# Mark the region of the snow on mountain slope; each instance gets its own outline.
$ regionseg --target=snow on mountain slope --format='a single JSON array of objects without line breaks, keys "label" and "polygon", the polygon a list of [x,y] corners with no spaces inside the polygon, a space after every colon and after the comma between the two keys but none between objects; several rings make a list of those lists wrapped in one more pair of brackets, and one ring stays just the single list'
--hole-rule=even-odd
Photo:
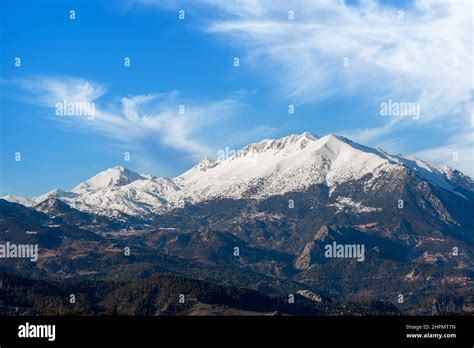
[{"label": "snow on mountain slope", "polygon": [[455,192],[459,195],[463,196],[462,195],[453,190],[453,186],[450,182],[454,176],[459,176],[459,172],[456,173],[453,169],[445,166],[438,166],[429,164],[421,160],[409,155],[400,155],[395,157],[402,163],[417,173],[417,175],[431,183],[435,185],[451,191]]},{"label": "snow on mountain slope", "polygon": [[[138,216],[158,213],[190,202],[195,203],[214,198],[234,198],[259,199],[291,192],[300,192],[316,184],[324,184],[330,188],[330,193],[341,183],[358,180],[369,174],[373,178],[384,172],[411,171],[432,184],[457,193],[454,187],[460,183],[472,191],[472,179],[450,168],[434,166],[413,157],[401,155],[397,156],[389,155],[382,150],[363,146],[343,137],[329,134],[320,139],[306,132],[299,135],[290,135],[276,140],[268,139],[246,146],[228,158],[216,161],[205,159],[175,179],[161,178],[150,175],[139,174],[119,166],[107,169],[75,187],[71,192],[56,190],[30,200],[6,196],[7,200],[20,202],[25,205],[37,204],[49,198],[57,198],[82,211],[111,215],[122,213]],[[341,206],[354,208],[357,204],[347,201],[340,201]],[[368,179],[364,188],[369,189],[373,180]]]},{"label": "snow on mountain slope", "polygon": [[362,203],[358,202],[354,202],[351,198],[347,197],[338,197],[335,203],[329,205],[335,207],[340,211],[348,211],[356,213],[364,213],[380,211],[381,209],[382,208],[368,207],[363,205]]},{"label": "snow on mountain slope", "polygon": [[55,189],[53,190],[48,192],[42,195],[36,197],[31,200],[31,204],[35,204],[35,205],[41,202],[51,198],[73,198],[77,196],[74,192],[70,192],[64,191],[60,189]]},{"label": "snow on mountain slope", "polygon": [[1,198],[12,203],[16,203],[21,204],[25,206],[30,207],[32,204],[32,199],[22,196],[15,196],[10,194],[2,197],[0,197]]},{"label": "snow on mountain slope", "polygon": [[99,173],[88,180],[80,184],[71,191],[73,192],[80,193],[86,191],[93,191],[102,190],[103,188],[107,188],[117,186],[122,186],[144,178],[138,174],[120,166],[116,166]]},{"label": "snow on mountain slope", "polygon": [[250,145],[239,151],[234,156],[221,161],[201,163],[191,169],[175,179],[176,183],[185,188],[191,199],[200,200],[213,197],[227,197],[240,198],[244,197],[259,198],[282,194],[288,192],[303,190],[315,184],[326,184],[330,187],[347,180],[356,180],[369,173],[375,173],[383,169],[387,170],[392,166],[399,165],[375,150],[363,147],[339,136],[328,135],[319,139],[305,132],[301,135],[293,135],[277,140],[266,140]]},{"label": "snow on mountain slope", "polygon": [[[156,213],[170,205],[163,197],[168,196],[179,189],[172,180],[165,178],[159,178],[149,175],[141,175],[120,166],[116,166],[99,173],[83,183],[75,187],[72,191],[68,192],[58,189],[53,190],[45,194],[29,200],[23,200],[19,203],[30,206],[34,206],[50,198],[55,198],[60,200],[79,210],[89,212],[115,216],[119,213],[123,213],[136,216],[146,214]],[[5,197],[8,201],[13,201],[14,197],[9,197]]]},{"label": "snow on mountain slope", "polygon": [[159,178],[148,175],[140,175],[120,166],[116,166],[100,173],[83,183],[79,185],[72,190],[74,197],[62,197],[62,199],[73,207],[77,209],[85,211],[106,213],[110,211],[116,211],[132,215],[138,215],[156,213],[169,206],[169,204],[165,197],[169,196],[180,189],[170,179],[164,178]]}]

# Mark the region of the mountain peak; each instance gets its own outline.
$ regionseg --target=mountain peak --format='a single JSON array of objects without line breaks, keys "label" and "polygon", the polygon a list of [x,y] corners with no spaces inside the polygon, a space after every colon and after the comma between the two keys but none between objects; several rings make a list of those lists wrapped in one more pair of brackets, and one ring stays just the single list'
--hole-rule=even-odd
[{"label": "mountain peak", "polygon": [[250,153],[258,153],[265,152],[269,150],[279,151],[285,149],[292,147],[296,149],[303,149],[309,144],[318,140],[318,138],[309,132],[307,131],[301,134],[291,134],[287,136],[277,139],[265,139],[261,141],[247,145],[242,149],[238,151],[237,156],[241,156]]},{"label": "mountain peak", "polygon": [[314,136],[311,132],[307,131],[304,132],[300,134],[291,134],[287,136],[285,136],[279,139],[274,139],[269,141],[272,141],[282,143],[293,143],[301,141],[309,140],[310,141],[317,141],[318,137]]},{"label": "mountain peak", "polygon": [[332,139],[348,143],[353,143],[353,141],[343,136],[332,133],[326,135],[320,138],[323,139]]},{"label": "mountain peak", "polygon": [[84,190],[95,190],[104,188],[109,187],[126,185],[132,182],[143,178],[142,176],[122,166],[117,165],[101,172],[92,177],[88,180],[74,188],[72,191],[74,192]]},{"label": "mountain peak", "polygon": [[318,137],[317,137],[310,132],[308,131],[306,131],[299,136],[304,137],[305,137],[311,140],[318,140]]},{"label": "mountain peak", "polygon": [[33,200],[28,197],[22,196],[16,196],[9,194],[7,195],[0,197],[0,199],[3,199],[11,203],[16,203],[21,204],[25,206],[31,206]]},{"label": "mountain peak", "polygon": [[63,212],[71,210],[71,209],[68,204],[67,204],[60,200],[56,198],[51,197],[44,200],[34,206],[34,210],[35,209],[42,212],[48,213],[59,212]]}]

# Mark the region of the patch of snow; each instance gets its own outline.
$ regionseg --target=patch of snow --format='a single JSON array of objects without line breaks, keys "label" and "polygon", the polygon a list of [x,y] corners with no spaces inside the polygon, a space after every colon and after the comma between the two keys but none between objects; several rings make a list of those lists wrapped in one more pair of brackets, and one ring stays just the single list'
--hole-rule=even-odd
[{"label": "patch of snow", "polygon": [[354,202],[351,198],[347,197],[338,197],[335,203],[328,205],[331,206],[335,207],[340,211],[349,211],[357,213],[368,213],[380,211],[382,210],[381,208],[371,207],[364,206],[362,203],[358,202]]}]

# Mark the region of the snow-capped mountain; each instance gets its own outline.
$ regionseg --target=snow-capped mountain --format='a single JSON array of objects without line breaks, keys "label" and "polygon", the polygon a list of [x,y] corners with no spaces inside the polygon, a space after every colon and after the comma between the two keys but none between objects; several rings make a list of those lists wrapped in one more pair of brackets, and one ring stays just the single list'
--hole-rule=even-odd
[{"label": "snow-capped mountain", "polygon": [[27,197],[21,196],[17,196],[9,194],[2,197],[1,198],[13,203],[17,203],[21,204],[25,206],[31,206],[33,203],[33,199]]},{"label": "snow-capped mountain", "polygon": [[[298,135],[292,135],[276,140],[266,140],[247,146],[226,160],[213,162],[207,160],[199,164],[175,179],[181,186],[185,187],[190,198],[198,201],[218,196],[237,198],[261,198],[296,191],[302,191],[315,184],[324,184],[331,188],[344,182],[360,179],[368,174],[376,176],[382,172],[410,170],[414,171],[422,178],[445,189],[455,191],[454,187],[451,183],[451,177],[463,175],[448,168],[431,165],[412,157],[404,156],[391,156],[381,150],[365,147],[340,136],[328,135],[318,139],[309,133]],[[368,182],[368,189],[372,183]]]},{"label": "snow-capped mountain", "polygon": [[37,205],[42,201],[49,198],[55,198],[64,201],[74,208],[83,211],[102,214],[112,216],[116,216],[122,213],[136,216],[157,213],[171,206],[166,197],[171,197],[173,193],[180,190],[171,179],[163,178],[159,178],[149,175],[141,175],[120,166],[115,166],[97,174],[88,180],[78,185],[69,192],[65,192],[61,190],[54,190],[44,195],[33,199],[33,205]]},{"label": "snow-capped mountain", "polygon": [[[191,203],[195,203],[220,198],[245,199],[263,199],[292,192],[302,192],[316,185],[323,185],[329,188],[329,197],[339,185],[363,180],[364,192],[379,191],[385,182],[376,179],[386,176],[393,177],[412,175],[429,184],[465,199],[463,192],[467,191],[472,192],[474,185],[472,179],[455,170],[445,167],[432,165],[411,156],[400,155],[396,156],[388,154],[382,150],[363,146],[343,137],[331,134],[318,138],[307,132],[299,135],[290,135],[277,140],[268,139],[248,145],[230,157],[214,161],[206,159],[179,176],[172,179],[140,174],[119,166],[108,169],[96,175],[67,192],[58,189],[32,199],[7,196],[2,198],[28,206],[34,206],[49,198],[56,198],[79,210],[112,216],[122,213],[135,216],[142,216],[159,213]],[[333,202],[333,206],[348,207],[360,211],[377,211],[377,207],[365,207],[350,197],[337,197],[337,201]]]}]

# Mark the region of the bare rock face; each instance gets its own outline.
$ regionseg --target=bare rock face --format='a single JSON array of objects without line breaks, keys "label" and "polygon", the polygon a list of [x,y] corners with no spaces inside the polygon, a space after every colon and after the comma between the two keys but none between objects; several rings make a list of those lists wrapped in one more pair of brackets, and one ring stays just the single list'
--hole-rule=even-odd
[{"label": "bare rock face", "polygon": [[443,204],[436,196],[431,189],[427,182],[420,182],[415,188],[422,194],[418,197],[417,202],[421,208],[426,210],[430,212],[434,216],[445,223],[457,225],[458,223],[456,222],[445,208]]},{"label": "bare rock face", "polygon": [[314,238],[314,240],[320,241],[324,240],[327,236],[329,232],[329,228],[325,225],[319,229]]},{"label": "bare rock face", "polygon": [[314,258],[315,252],[319,247],[317,243],[321,241],[325,240],[329,233],[329,229],[325,224],[317,231],[312,241],[308,242],[302,252],[296,260],[294,264],[295,268],[302,270],[308,269],[315,261],[315,256]]},{"label": "bare rock face", "polygon": [[299,269],[300,270],[304,270],[308,268],[311,264],[311,253],[315,247],[315,243],[316,242],[312,241],[311,242],[307,243],[303,251],[300,255],[296,260],[294,264],[295,268]]}]

